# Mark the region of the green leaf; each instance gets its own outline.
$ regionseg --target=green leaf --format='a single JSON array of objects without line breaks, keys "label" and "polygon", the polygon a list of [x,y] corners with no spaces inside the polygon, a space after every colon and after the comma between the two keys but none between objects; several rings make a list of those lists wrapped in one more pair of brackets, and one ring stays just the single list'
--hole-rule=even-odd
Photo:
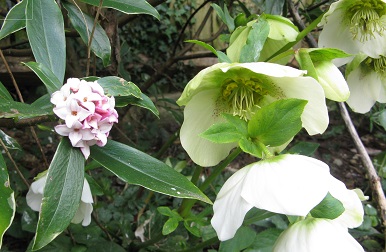
[{"label": "green leaf", "polygon": [[92,146],[91,149],[91,157],[102,165],[107,169],[112,172],[125,182],[142,186],[148,189],[168,195],[181,198],[188,198],[200,200],[211,204],[211,202],[199,189],[184,176],[162,162],[138,150],[123,144],[111,140],[110,139],[104,147]]},{"label": "green leaf", "polygon": [[246,42],[246,44],[242,47],[240,55],[240,61],[241,63],[250,62],[257,62],[260,56],[260,53],[264,46],[265,42],[268,37],[269,31],[270,30],[268,22],[263,18],[259,18],[258,22],[254,23],[251,28],[252,28],[249,33]]},{"label": "green leaf", "polygon": [[116,107],[123,107],[129,104],[130,104],[147,109],[151,111],[155,116],[159,117],[159,112],[152,101],[149,97],[142,93],[140,94],[140,98],[137,98],[133,96],[120,97],[116,97]]},{"label": "green leaf", "polygon": [[37,250],[45,246],[58,236],[70,223],[79,207],[84,181],[84,158],[78,148],[73,148],[67,138],[62,138],[48,170],[47,177],[47,181],[44,190],[44,194],[37,228],[33,246],[33,250]]},{"label": "green leaf", "polygon": [[198,45],[210,51],[218,57],[219,61],[220,62],[224,62],[231,63],[231,61],[228,56],[224,53],[215,49],[210,45],[204,42],[197,40],[185,40],[185,42],[193,43]]},{"label": "green leaf", "polygon": [[273,247],[277,239],[283,231],[284,230],[273,228],[269,228],[257,234],[255,240],[251,246],[250,245],[250,250],[246,250],[246,251],[250,251],[269,252],[273,251]]},{"label": "green leaf", "polygon": [[27,62],[29,63],[24,63],[24,65],[28,66],[40,79],[46,87],[48,92],[50,95],[54,92],[59,90],[61,88],[62,84],[51,70],[46,67],[42,64],[35,62]]},{"label": "green leaf", "polygon": [[[63,1],[63,5],[68,12],[68,15],[73,26],[77,31],[80,35],[84,43],[88,45],[91,34],[93,29],[95,19],[84,13],[74,5]],[[92,39],[91,45],[91,49],[95,54],[98,57],[102,60],[105,67],[110,64],[111,51],[111,47],[109,39],[105,31],[99,23],[96,23],[96,25]]]},{"label": "green leaf", "polygon": [[228,143],[237,142],[243,135],[238,132],[235,126],[227,122],[223,122],[225,123],[218,123],[211,126],[205,131],[202,133],[198,135],[212,142],[217,143]]},{"label": "green leaf", "polygon": [[312,156],[317,149],[320,145],[321,144],[310,142],[302,142],[302,141],[297,143],[287,151],[287,153],[298,154],[308,156]]},{"label": "green leaf", "polygon": [[262,151],[258,144],[254,143],[253,141],[246,138],[241,138],[238,143],[242,151],[249,154],[259,158],[262,158],[263,149]]},{"label": "green leaf", "polygon": [[254,241],[256,237],[256,232],[249,227],[241,226],[237,231],[235,235],[232,239],[222,242],[220,244],[219,252],[230,252],[241,251],[244,249],[248,248]]},{"label": "green leaf", "polygon": [[14,149],[21,150],[21,147],[15,139],[11,137],[6,134],[0,129],[0,138],[8,149]]},{"label": "green leaf", "polygon": [[[151,15],[158,19],[160,18],[160,16],[156,9],[149,4],[149,3],[144,0],[103,0],[102,8],[103,7],[112,8],[122,12],[126,14],[146,14]],[[81,1],[89,4],[95,6],[99,6],[100,0],[81,0]]]},{"label": "green leaf", "polygon": [[5,232],[11,225],[15,214],[16,209],[16,205],[13,191],[10,186],[10,182],[8,174],[6,165],[2,155],[0,153],[0,207],[1,211],[0,218],[0,249],[2,245],[2,239]]},{"label": "green leaf", "polygon": [[313,62],[328,61],[330,61],[337,58],[343,58],[351,56],[351,54],[349,54],[341,50],[334,48],[309,48],[305,49],[306,48],[300,50],[308,50],[310,56]]},{"label": "green leaf", "polygon": [[222,115],[226,120],[228,122],[234,126],[237,130],[240,133],[245,136],[249,135],[248,134],[248,129],[247,122],[239,117],[238,116],[234,116],[230,114],[223,113]]},{"label": "green leaf", "polygon": [[280,146],[288,141],[299,132],[302,127],[301,116],[307,101],[298,99],[287,99],[283,100],[279,100],[261,108],[250,120],[248,126],[248,130],[250,137],[251,137],[267,146]]},{"label": "green leaf", "polygon": [[176,230],[177,226],[178,227],[179,222],[180,221],[175,218],[169,218],[165,223],[162,229],[162,233],[163,235],[167,235],[171,233]]},{"label": "green leaf", "polygon": [[121,78],[114,76],[107,76],[109,77],[104,77],[97,80],[97,82],[101,85],[105,92],[105,94],[115,96],[133,96],[137,98],[141,99],[141,92],[139,88],[133,83],[127,81],[122,78]]},{"label": "green leaf", "polygon": [[221,51],[217,51],[217,56],[219,60],[220,63],[224,63],[222,62],[228,63],[232,63],[231,59],[224,53]]},{"label": "green leaf", "polygon": [[201,230],[194,224],[196,224],[195,222],[187,221],[185,220],[184,222],[184,226],[186,229],[187,230],[192,234],[197,237],[201,237]]},{"label": "green leaf", "polygon": [[52,71],[60,82],[63,82],[64,78],[66,62],[66,49],[63,16],[55,0],[27,0],[26,17],[27,15],[26,27],[27,33],[32,51],[35,58],[36,62],[40,63]]},{"label": "green leaf", "polygon": [[233,32],[235,28],[235,26],[233,18],[231,17],[227,8],[225,4],[224,6],[224,10],[221,9],[221,7],[214,3],[211,4],[211,5],[215,10],[217,14],[220,18],[227,26],[229,30],[229,32]]},{"label": "green leaf", "polygon": [[295,53],[295,57],[300,66],[301,69],[307,70],[307,76],[310,76],[316,80],[318,80],[318,75],[315,68],[314,63],[310,56],[308,51],[306,50],[300,49]]},{"label": "green leaf", "polygon": [[9,35],[26,27],[26,18],[25,11],[27,3],[27,0],[25,0],[18,3],[10,10],[9,11],[3,23],[2,27],[0,31],[0,40]]},{"label": "green leaf", "polygon": [[0,118],[8,118],[21,119],[35,117],[45,115],[49,115],[53,114],[52,108],[50,109],[43,109],[42,111],[42,108],[38,106],[12,101],[7,101],[0,103]]},{"label": "green leaf", "polygon": [[331,195],[329,192],[324,199],[316,206],[310,211],[311,215],[315,218],[335,219],[336,218],[340,216],[345,210],[345,209],[342,203]]},{"label": "green leaf", "polygon": [[0,101],[2,100],[9,101],[13,101],[13,99],[11,95],[3,84],[0,81]]},{"label": "green leaf", "polygon": [[285,0],[266,0],[264,6],[264,12],[267,13],[275,15],[281,15],[283,11],[283,7],[285,2]]}]

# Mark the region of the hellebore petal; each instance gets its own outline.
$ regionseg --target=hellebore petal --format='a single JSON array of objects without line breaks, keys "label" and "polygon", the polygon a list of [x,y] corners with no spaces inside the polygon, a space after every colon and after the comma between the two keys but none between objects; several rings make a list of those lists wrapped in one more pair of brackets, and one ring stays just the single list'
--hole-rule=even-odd
[{"label": "hellebore petal", "polygon": [[348,190],[343,182],[331,176],[330,181],[330,187],[329,191],[331,195],[342,203],[345,209],[345,211],[338,217],[332,220],[335,222],[339,222],[342,226],[349,228],[355,228],[361,225],[363,221],[364,211],[361,201],[357,194],[354,190]]},{"label": "hellebore petal", "polygon": [[237,143],[223,144],[219,144],[211,142],[199,136],[197,136],[206,130],[212,125],[216,123],[224,120],[221,116],[221,114],[216,114],[216,98],[219,93],[215,90],[206,90],[208,91],[203,91],[194,96],[186,106],[184,110],[184,122],[181,128],[180,136],[181,144],[194,162],[202,166],[213,166],[217,164],[229,154],[230,150],[237,146]]},{"label": "hellebore petal", "polygon": [[227,240],[233,238],[238,228],[242,225],[244,218],[246,214],[253,206],[246,201],[241,197],[241,192],[243,185],[244,180],[248,173],[252,165],[250,165],[245,167],[238,171],[228,179],[221,189],[215,201],[213,206],[214,214],[211,223],[216,231],[218,238],[222,241]]},{"label": "hellebore petal", "polygon": [[317,73],[319,83],[322,87],[325,93],[326,97],[328,99],[340,102],[346,101],[350,97],[350,93],[347,82],[342,74],[338,68],[331,62],[325,61],[320,62],[315,62],[314,64],[316,73]]},{"label": "hellebore petal", "polygon": [[362,69],[360,65],[359,67],[350,72],[347,78],[347,82],[349,86],[350,92],[350,96],[346,102],[353,111],[359,113],[365,113],[369,112],[371,108],[379,98],[382,89],[386,90],[386,89],[383,85],[381,77],[376,72],[366,69]]},{"label": "hellebore petal", "polygon": [[332,220],[320,219],[309,217],[292,225],[280,235],[275,244],[273,250],[275,252],[294,252],[292,251],[301,252],[327,252],[325,251],[334,252],[340,252],[344,251],[357,252],[364,251],[360,244],[348,233],[347,229]]},{"label": "hellebore petal", "polygon": [[286,154],[263,160],[252,165],[248,174],[244,180],[241,196],[249,203],[258,208],[277,213],[299,216],[306,216],[310,211],[314,207],[321,202],[328,192],[328,184],[330,176],[329,167],[324,163],[316,159],[300,155],[292,155]]}]

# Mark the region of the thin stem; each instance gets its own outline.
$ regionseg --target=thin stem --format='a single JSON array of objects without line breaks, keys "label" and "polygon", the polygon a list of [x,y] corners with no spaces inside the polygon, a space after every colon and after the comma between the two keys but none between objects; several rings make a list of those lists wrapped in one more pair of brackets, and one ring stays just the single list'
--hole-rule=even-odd
[{"label": "thin stem", "polygon": [[[219,177],[218,176],[229,164],[230,163],[242,152],[240,148],[239,147],[231,153],[225,160],[218,165],[214,167],[214,169],[210,176],[207,178],[199,188],[202,192],[208,188],[215,178]],[[185,217],[189,215],[191,209],[197,200],[191,199],[183,199],[183,200],[180,207],[178,212],[179,212],[182,217]]]},{"label": "thin stem", "polygon": [[0,137],[0,145],[2,146],[8,157],[11,161],[14,166],[15,169],[21,178],[24,184],[29,188],[30,185],[21,172],[18,167],[16,163],[12,157],[12,156],[9,151],[7,147],[4,143]]},{"label": "thin stem", "polygon": [[93,38],[94,33],[96,28],[96,24],[97,24],[100,12],[103,4],[103,0],[100,0],[96,15],[94,21],[93,27],[91,32],[87,47],[87,61],[86,72],[86,76],[89,76],[90,63],[91,53],[91,45]]},{"label": "thin stem", "polygon": [[370,182],[370,186],[372,190],[375,201],[377,203],[380,213],[384,229],[386,226],[386,202],[385,195],[382,188],[381,181],[373,164],[357,132],[344,103],[340,102],[339,105],[342,117],[350,134],[359,153],[363,164],[366,169],[367,174]]}]

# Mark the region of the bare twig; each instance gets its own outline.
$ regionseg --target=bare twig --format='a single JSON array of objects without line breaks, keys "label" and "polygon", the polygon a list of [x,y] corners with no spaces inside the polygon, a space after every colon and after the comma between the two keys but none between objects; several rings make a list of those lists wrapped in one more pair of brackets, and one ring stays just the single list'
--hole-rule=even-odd
[{"label": "bare twig", "polygon": [[382,187],[380,179],[366,150],[357,132],[344,103],[340,102],[339,105],[342,117],[358,151],[367,173],[370,184],[371,189],[373,193],[374,199],[378,206],[380,213],[382,219],[383,227],[386,227],[386,201],[384,193]]},{"label": "bare twig", "polygon": [[33,126],[44,122],[55,121],[56,119],[56,117],[48,115],[43,115],[45,116],[40,116],[29,118],[24,119],[20,119],[16,121],[12,118],[0,118],[0,127],[11,128],[23,128],[27,126]]}]

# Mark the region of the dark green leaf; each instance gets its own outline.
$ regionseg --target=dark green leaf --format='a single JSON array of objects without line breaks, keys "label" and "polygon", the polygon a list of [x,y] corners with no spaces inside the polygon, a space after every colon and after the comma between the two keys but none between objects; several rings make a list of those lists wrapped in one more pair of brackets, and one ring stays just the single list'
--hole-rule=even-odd
[{"label": "dark green leaf", "polygon": [[186,229],[187,230],[192,234],[197,237],[201,237],[201,231],[196,225],[195,227],[195,223],[190,221],[184,221],[184,226]]},{"label": "dark green leaf", "polygon": [[175,197],[197,199],[208,203],[212,203],[201,191],[184,176],[162,162],[138,150],[123,144],[111,140],[110,139],[104,147],[91,146],[91,157],[116,175],[125,182],[142,186],[151,190]]},{"label": "dark green leaf", "polygon": [[241,251],[244,249],[248,248],[254,241],[256,237],[256,232],[249,227],[241,226],[237,231],[235,235],[232,239],[222,242],[220,244],[219,252],[230,252]]},{"label": "dark green leaf", "polygon": [[[120,11],[126,14],[148,14],[153,16],[158,19],[160,18],[159,14],[156,9],[149,4],[149,3],[144,0],[103,0],[103,2],[102,6],[105,7],[112,8]],[[100,2],[100,0],[80,0],[83,2],[90,4],[90,5],[99,6]]]},{"label": "dark green leaf", "polygon": [[[89,44],[89,40],[94,26],[94,20],[95,19],[84,13],[74,5],[63,1],[63,5],[68,12],[68,15],[73,26],[77,31],[80,35],[84,43],[87,45]],[[91,45],[91,49],[95,54],[98,57],[103,60],[103,65],[106,66],[110,64],[111,51],[111,47],[109,39],[105,31],[98,22],[96,25],[92,39]]]},{"label": "dark green leaf", "polygon": [[137,98],[133,96],[117,97],[116,98],[116,107],[123,107],[129,104],[144,108],[150,110],[155,116],[159,117],[159,112],[152,101],[149,97],[142,93],[140,95],[141,98]]},{"label": "dark green leaf", "polygon": [[283,5],[284,7],[285,0],[266,0],[265,3],[264,8],[264,12],[267,13],[275,15],[281,15],[283,10]]},{"label": "dark green leaf", "polygon": [[258,22],[255,22],[252,26],[247,38],[246,44],[242,47],[240,55],[240,62],[244,63],[247,62],[255,62],[259,60],[261,50],[262,50],[269,33],[269,25],[267,21],[263,18],[259,18]]},{"label": "dark green leaf", "polygon": [[283,231],[284,230],[273,228],[269,228],[257,234],[256,238],[252,245],[251,244],[250,250],[246,250],[246,251],[250,251],[269,252],[273,251],[273,247],[277,239]]},{"label": "dark green leaf", "polygon": [[249,225],[254,223],[271,217],[276,215],[278,214],[274,213],[264,210],[256,208],[252,208],[247,214],[244,219],[243,225]]},{"label": "dark green leaf", "polygon": [[298,154],[308,156],[312,156],[319,146],[320,144],[312,142],[299,142],[297,143],[287,151],[287,153]]},{"label": "dark green leaf", "polygon": [[36,109],[38,109],[42,111],[46,111],[48,115],[49,114],[52,113],[53,108],[53,104],[50,101],[50,95],[47,94],[42,96],[32,103],[31,106]]},{"label": "dark green leaf", "polygon": [[311,215],[315,218],[335,219],[336,218],[340,216],[345,210],[345,209],[342,203],[331,195],[329,192],[324,199],[316,206],[310,211]]},{"label": "dark green leaf", "polygon": [[169,218],[165,223],[162,229],[162,233],[163,235],[167,235],[173,232],[178,227],[179,221],[175,218]]},{"label": "dark green leaf", "polygon": [[21,147],[15,139],[11,137],[6,134],[1,130],[0,131],[0,138],[8,149],[14,149],[21,150]]},{"label": "dark green leaf", "polygon": [[48,92],[50,95],[54,92],[59,90],[62,86],[62,84],[51,70],[46,67],[42,64],[35,62],[27,62],[29,63],[24,63],[24,65],[28,66],[40,79],[46,87]]},{"label": "dark green leaf", "polygon": [[35,106],[32,105],[19,102],[10,101],[7,101],[0,103],[0,118],[8,118],[21,119],[35,117],[45,115],[49,115],[53,114],[53,113],[52,109],[48,110],[42,110],[41,107]]},{"label": "dark green leaf", "polygon": [[133,96],[140,99],[142,98],[140,89],[133,83],[127,81],[122,78],[121,78],[114,76],[107,76],[109,77],[104,77],[97,80],[97,82],[101,85],[105,92],[105,94],[115,96]]},{"label": "dark green leaf", "polygon": [[279,146],[287,142],[299,132],[302,126],[301,117],[302,114],[307,101],[296,99],[287,99],[283,100],[279,100],[261,108],[250,120],[248,126],[249,136],[267,146]]},{"label": "dark green leaf", "polygon": [[47,181],[44,190],[44,195],[33,247],[34,250],[42,248],[58,236],[70,223],[78,209],[81,197],[84,180],[84,158],[78,148],[73,148],[67,138],[62,138],[48,170],[47,177]]},{"label": "dark green leaf", "polygon": [[0,31],[0,40],[9,35],[15,32],[24,28],[25,28],[26,24],[26,18],[25,11],[27,3],[27,0],[25,0],[16,4],[8,13],[3,23],[2,27]]},{"label": "dark green leaf", "polygon": [[212,142],[217,143],[228,143],[237,142],[243,135],[237,131],[236,127],[234,126],[228,122],[223,122],[225,123],[218,123],[211,126],[204,132],[199,135],[199,136],[204,138]]},{"label": "dark green leaf", "polygon": [[1,153],[0,154],[0,207],[1,211],[0,218],[0,249],[2,245],[2,239],[5,232],[11,225],[15,214],[16,208],[14,193],[10,186],[10,182],[5,162]]},{"label": "dark green leaf", "polygon": [[13,98],[12,97],[4,85],[0,82],[0,99],[2,100],[9,101],[13,101]]},{"label": "dark green leaf", "polygon": [[34,55],[36,62],[40,63],[52,71],[60,82],[63,82],[64,78],[66,59],[66,49],[63,16],[55,0],[27,0],[26,17],[27,15],[26,27],[27,33],[32,51]]}]

